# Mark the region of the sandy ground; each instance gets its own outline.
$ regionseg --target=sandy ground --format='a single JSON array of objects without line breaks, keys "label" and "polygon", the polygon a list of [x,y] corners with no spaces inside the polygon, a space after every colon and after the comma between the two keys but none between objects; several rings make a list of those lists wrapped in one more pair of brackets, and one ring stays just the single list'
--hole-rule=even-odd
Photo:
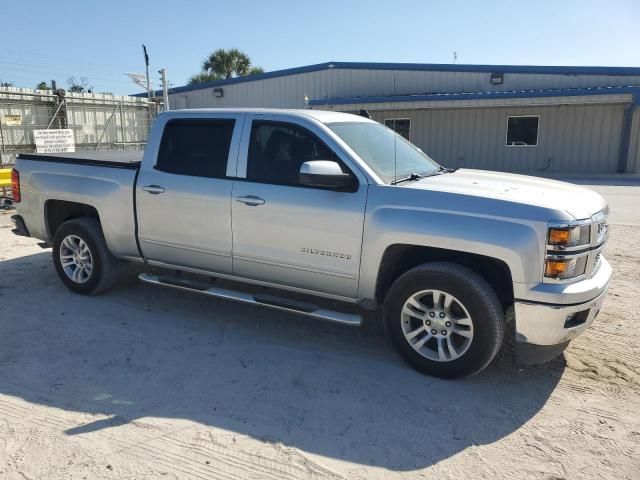
[{"label": "sandy ground", "polygon": [[334,479],[476,478],[561,479],[640,479],[640,224],[637,220],[640,187],[596,187],[612,200],[614,225],[607,251],[616,275],[606,306],[588,333],[575,340],[563,356],[544,366],[517,368],[506,350],[486,372],[463,381],[444,381],[419,375],[402,363],[374,324],[356,330],[141,284],[132,271],[118,288],[100,297],[84,297],[70,294],[57,279],[47,250],[40,249],[34,240],[15,237],[9,231],[8,215],[0,215],[0,479],[175,479],[179,478]]}]

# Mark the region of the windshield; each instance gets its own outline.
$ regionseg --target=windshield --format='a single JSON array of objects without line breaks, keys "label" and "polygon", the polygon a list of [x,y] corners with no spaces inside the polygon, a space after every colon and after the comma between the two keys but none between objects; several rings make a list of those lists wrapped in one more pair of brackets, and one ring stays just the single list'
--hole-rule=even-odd
[{"label": "windshield", "polygon": [[367,122],[328,123],[329,128],[334,132],[371,167],[385,183],[390,183],[397,179],[409,176],[413,174],[427,175],[437,171],[440,167],[437,163],[418,148],[412,144],[403,137],[392,130],[378,123]]}]

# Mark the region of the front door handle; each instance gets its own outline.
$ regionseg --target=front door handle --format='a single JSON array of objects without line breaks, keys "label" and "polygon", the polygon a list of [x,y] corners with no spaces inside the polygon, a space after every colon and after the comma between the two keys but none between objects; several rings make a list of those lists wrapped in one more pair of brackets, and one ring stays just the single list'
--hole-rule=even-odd
[{"label": "front door handle", "polygon": [[249,195],[247,196],[240,196],[235,199],[238,202],[243,203],[250,206],[256,206],[265,204],[265,200],[259,197],[253,195]]},{"label": "front door handle", "polygon": [[142,190],[152,194],[160,194],[165,192],[165,190],[163,187],[156,185],[149,185],[141,187]]}]

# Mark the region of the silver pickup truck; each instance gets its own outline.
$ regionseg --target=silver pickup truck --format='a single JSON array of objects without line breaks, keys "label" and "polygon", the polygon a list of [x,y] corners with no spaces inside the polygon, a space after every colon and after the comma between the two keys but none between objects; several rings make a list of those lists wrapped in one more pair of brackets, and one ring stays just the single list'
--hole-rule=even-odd
[{"label": "silver pickup truck", "polygon": [[[450,378],[478,373],[491,362],[503,342],[508,322],[514,321],[516,355],[522,362],[537,363],[554,357],[591,324],[601,308],[613,272],[601,252],[607,237],[607,204],[597,193],[571,184],[525,176],[467,169],[451,170],[442,167],[397,133],[363,116],[314,110],[207,109],[166,112],[156,120],[142,158],[135,152],[85,153],[58,155],[18,155],[13,176],[13,193],[17,207],[14,234],[37,237],[53,248],[53,263],[63,283],[76,294],[100,294],[116,284],[122,262],[136,262],[165,269],[139,275],[145,282],[283,310],[350,325],[360,325],[366,310],[381,310],[387,334],[405,361],[423,373]],[[214,279],[222,278],[238,288],[222,287]]]}]

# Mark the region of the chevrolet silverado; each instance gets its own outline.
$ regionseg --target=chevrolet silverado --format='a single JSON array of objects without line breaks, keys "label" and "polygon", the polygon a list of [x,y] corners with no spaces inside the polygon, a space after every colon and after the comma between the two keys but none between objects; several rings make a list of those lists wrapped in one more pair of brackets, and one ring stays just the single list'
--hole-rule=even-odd
[{"label": "chevrolet silverado", "polygon": [[[575,185],[528,176],[467,169],[447,170],[397,133],[363,116],[314,110],[205,109],[165,112],[155,121],[144,152],[116,152],[43,155],[20,154],[12,174],[13,197],[17,208],[14,233],[40,239],[53,250],[53,263],[62,282],[73,292],[87,295],[106,291],[117,283],[123,262],[135,262],[165,269],[139,275],[145,282],[291,312],[350,325],[361,325],[365,310],[381,310],[385,330],[402,357],[418,371],[450,379],[479,372],[492,361],[504,340],[507,322],[514,322],[516,357],[533,364],[553,358],[590,325],[601,308],[613,272],[601,251],[607,239],[607,204],[596,192]],[[212,281],[215,277],[230,280],[239,288],[222,288]]]}]

